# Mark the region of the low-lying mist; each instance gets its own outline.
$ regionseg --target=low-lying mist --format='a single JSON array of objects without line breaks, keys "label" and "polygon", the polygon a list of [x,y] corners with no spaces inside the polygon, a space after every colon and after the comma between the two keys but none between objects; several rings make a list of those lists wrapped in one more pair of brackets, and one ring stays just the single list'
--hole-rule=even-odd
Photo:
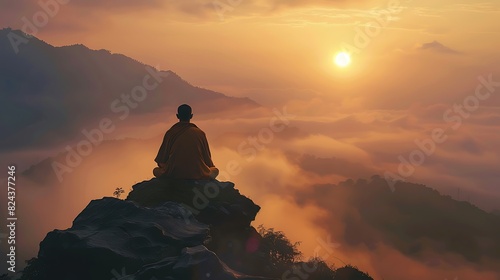
[{"label": "low-lying mist", "polygon": [[[356,235],[346,217],[356,220],[357,206],[350,204],[350,194],[340,192],[333,196],[323,197],[314,191],[314,186],[338,183],[347,179],[369,178],[375,174],[383,175],[386,169],[394,172],[392,160],[397,160],[396,152],[411,148],[413,134],[401,132],[397,146],[389,133],[375,133],[377,126],[389,125],[378,121],[364,122],[355,117],[334,116],[328,121],[317,122],[301,118],[300,113],[288,111],[290,119],[285,119],[281,113],[270,110],[254,117],[244,116],[233,120],[222,118],[215,120],[207,118],[192,121],[207,133],[214,162],[221,171],[218,179],[232,181],[241,192],[263,207],[253,225],[261,224],[284,232],[291,241],[300,241],[304,259],[314,256],[319,246],[325,242],[335,243],[334,249],[321,256],[334,265],[352,264],[369,273],[377,279],[403,278],[408,279],[453,279],[457,275],[465,279],[498,279],[491,269],[499,260],[487,259],[471,262],[456,254],[436,250],[431,242],[418,258],[404,254],[387,243],[383,232],[363,221],[357,221],[364,227],[359,229],[370,242],[366,244],[351,244],[349,240]],[[19,176],[17,197],[19,258],[23,260],[36,256],[39,243],[50,230],[68,228],[75,217],[91,200],[112,195],[116,188],[123,188],[125,197],[133,184],[151,178],[154,159],[164,132],[172,123],[160,123],[156,120],[149,126],[131,125],[130,130],[122,128],[121,140],[107,140],[92,149],[90,155],[82,156],[79,163],[72,168],[65,162],[68,152],[62,149],[57,157],[42,162],[25,172],[25,176]],[[450,173],[447,177],[439,174],[444,170],[433,170],[436,159],[430,159],[431,164],[420,166],[416,174],[428,176],[426,182],[434,182],[436,188],[440,182],[458,181]],[[66,165],[60,182],[53,166],[54,161]],[[357,123],[362,126],[371,128],[371,132],[360,132],[352,127]],[[436,157],[443,158],[452,157],[445,151],[437,151]],[[367,138],[353,137],[357,132],[365,134]],[[350,138],[342,128],[351,129]],[[336,138],[334,130],[339,132],[340,137]],[[474,195],[479,203],[479,192]],[[474,184],[467,190],[472,193]],[[450,139],[450,145],[456,142]]]}]

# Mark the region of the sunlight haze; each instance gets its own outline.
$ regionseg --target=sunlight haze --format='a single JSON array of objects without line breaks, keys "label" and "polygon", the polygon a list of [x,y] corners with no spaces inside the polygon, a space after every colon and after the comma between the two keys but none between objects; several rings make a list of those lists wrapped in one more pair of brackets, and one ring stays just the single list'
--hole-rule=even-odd
[{"label": "sunlight haze", "polygon": [[[449,240],[458,251],[447,251],[448,246],[431,239],[441,234],[416,240],[413,235],[444,223],[432,221],[422,229],[399,230],[391,221],[404,221],[405,213],[394,210],[399,200],[383,199],[373,202],[350,189],[333,191],[326,187],[339,184],[352,185],[380,178],[424,185],[443,194],[443,214],[450,200],[473,206],[488,215],[500,209],[500,1],[334,0],[271,0],[213,1],[209,0],[95,1],[78,0],[10,1],[0,0],[0,29],[21,31],[35,36],[15,45],[10,37],[0,38],[0,51],[5,79],[0,81],[2,101],[2,168],[13,163],[30,178],[21,180],[18,196],[20,213],[26,216],[18,236],[26,244],[20,253],[26,259],[37,254],[40,242],[53,228],[66,229],[89,201],[111,195],[118,186],[128,193],[133,185],[153,177],[154,159],[165,131],[177,121],[175,111],[181,103],[191,103],[194,116],[192,121],[205,132],[221,180],[234,182],[236,188],[262,208],[252,226],[262,225],[284,232],[291,241],[297,242],[305,260],[314,255],[320,238],[329,236],[341,245],[327,262],[332,265],[353,264],[376,279],[499,279],[500,257],[481,256],[481,249],[470,256],[461,255],[461,239]],[[89,141],[90,152],[61,174],[53,174],[50,160],[68,161],[64,156],[77,150],[78,143],[101,131],[103,144]],[[46,10],[41,3],[59,3],[44,25],[36,15]],[[478,235],[466,239],[479,244],[477,248],[495,248],[486,237]],[[24,63],[9,65],[19,57],[44,66],[26,72]],[[368,215],[351,203],[356,197],[363,206],[377,208]],[[420,204],[418,195],[408,193],[414,204],[425,213],[427,203]],[[377,224],[378,215],[387,217],[387,224]],[[155,89],[140,89],[146,79]],[[460,222],[450,218],[450,228]],[[61,182],[43,186],[55,178]]]}]

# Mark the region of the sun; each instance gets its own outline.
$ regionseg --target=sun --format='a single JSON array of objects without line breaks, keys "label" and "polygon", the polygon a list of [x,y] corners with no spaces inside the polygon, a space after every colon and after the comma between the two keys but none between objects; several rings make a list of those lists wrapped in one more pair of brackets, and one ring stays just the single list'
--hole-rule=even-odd
[{"label": "sun", "polygon": [[348,66],[351,62],[351,59],[349,53],[345,52],[339,52],[335,57],[334,61],[336,65],[343,68]]}]

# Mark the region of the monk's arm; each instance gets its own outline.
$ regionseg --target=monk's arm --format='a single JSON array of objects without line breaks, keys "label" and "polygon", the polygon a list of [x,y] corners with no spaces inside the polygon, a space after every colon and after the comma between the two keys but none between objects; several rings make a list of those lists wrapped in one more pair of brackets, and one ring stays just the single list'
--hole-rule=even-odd
[{"label": "monk's arm", "polygon": [[166,151],[167,147],[166,138],[167,140],[167,135],[165,134],[163,141],[156,156],[155,161],[158,165],[159,167],[163,167],[165,166],[168,159],[168,151]]},{"label": "monk's arm", "polygon": [[209,167],[215,167],[213,162],[211,158],[211,154],[206,136],[203,132],[202,138],[203,152],[203,158],[205,162],[205,164]]}]

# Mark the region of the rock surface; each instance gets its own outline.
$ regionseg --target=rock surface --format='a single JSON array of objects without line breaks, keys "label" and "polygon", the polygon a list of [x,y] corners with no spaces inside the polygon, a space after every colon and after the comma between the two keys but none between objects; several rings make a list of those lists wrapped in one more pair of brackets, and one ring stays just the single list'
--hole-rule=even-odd
[{"label": "rock surface", "polygon": [[[41,243],[38,258],[31,259],[20,280],[210,280],[227,280],[300,279],[304,279],[317,280],[321,279],[358,280],[374,280],[350,265],[333,271],[325,262],[301,262],[277,259],[275,255],[292,250],[291,244],[280,246],[274,243],[289,242],[280,234],[270,236],[257,231],[250,224],[260,209],[253,201],[239,193],[231,182],[205,181],[188,181],[153,179],[135,185],[126,200],[107,197],[93,201],[77,216],[70,229],[50,231]],[[0,275],[0,279],[12,279]],[[266,278],[261,276],[271,276],[277,278]]]},{"label": "rock surface", "polygon": [[244,273],[255,275],[262,275],[265,262],[257,249],[262,238],[256,230],[250,225],[260,209],[252,200],[240,194],[232,182],[221,182],[214,180],[191,180],[159,179],[154,179],[133,185],[133,191],[128,195],[127,200],[132,200],[144,206],[158,206],[164,201],[174,201],[179,203],[191,212],[197,220],[210,226],[210,242],[206,243],[207,248],[215,252],[219,258],[232,268]]},{"label": "rock surface", "polygon": [[200,245],[201,246],[189,247],[182,250],[180,256],[166,258],[158,262],[146,265],[133,275],[123,277],[118,280],[163,280],[186,279],[206,279],[229,280],[241,279],[242,280],[247,280],[270,279],[259,277],[245,276],[231,269],[219,259],[215,253]]},{"label": "rock surface", "polygon": [[133,202],[120,200],[115,198],[105,198],[97,200],[93,200],[78,216],[74,221],[72,227],[66,230],[55,230],[47,234],[46,238],[41,242],[38,258],[46,264],[47,274],[56,278],[63,279],[70,276],[79,279],[112,279],[112,269],[118,270],[123,267],[134,270],[139,268],[146,264],[157,261],[165,257],[178,256],[182,249],[186,247],[201,245],[208,237],[209,230],[208,226],[197,221],[179,204],[172,202],[167,202],[156,208],[141,207]]},{"label": "rock surface", "polygon": [[237,228],[248,227],[255,217],[260,209],[252,200],[240,194],[232,182],[221,182],[214,180],[186,180],[164,179],[156,178],[136,184],[133,188],[126,200],[132,200],[144,206],[155,206],[167,201],[172,201],[180,203],[192,212],[198,221],[211,225],[222,225]]},{"label": "rock surface", "polygon": [[44,268],[43,275],[39,279],[97,280],[122,279],[147,280],[178,279],[266,279],[247,276],[233,270],[207,247],[222,251],[227,260],[234,260],[236,265],[244,260],[252,260],[252,252],[244,249],[256,242],[256,236],[260,236],[250,224],[260,208],[249,199],[239,194],[232,183],[223,183],[216,181],[168,181],[154,179],[136,184],[126,200],[108,197],[91,201],[87,207],[78,215],[69,229],[50,231],[40,245],[38,260]]}]

